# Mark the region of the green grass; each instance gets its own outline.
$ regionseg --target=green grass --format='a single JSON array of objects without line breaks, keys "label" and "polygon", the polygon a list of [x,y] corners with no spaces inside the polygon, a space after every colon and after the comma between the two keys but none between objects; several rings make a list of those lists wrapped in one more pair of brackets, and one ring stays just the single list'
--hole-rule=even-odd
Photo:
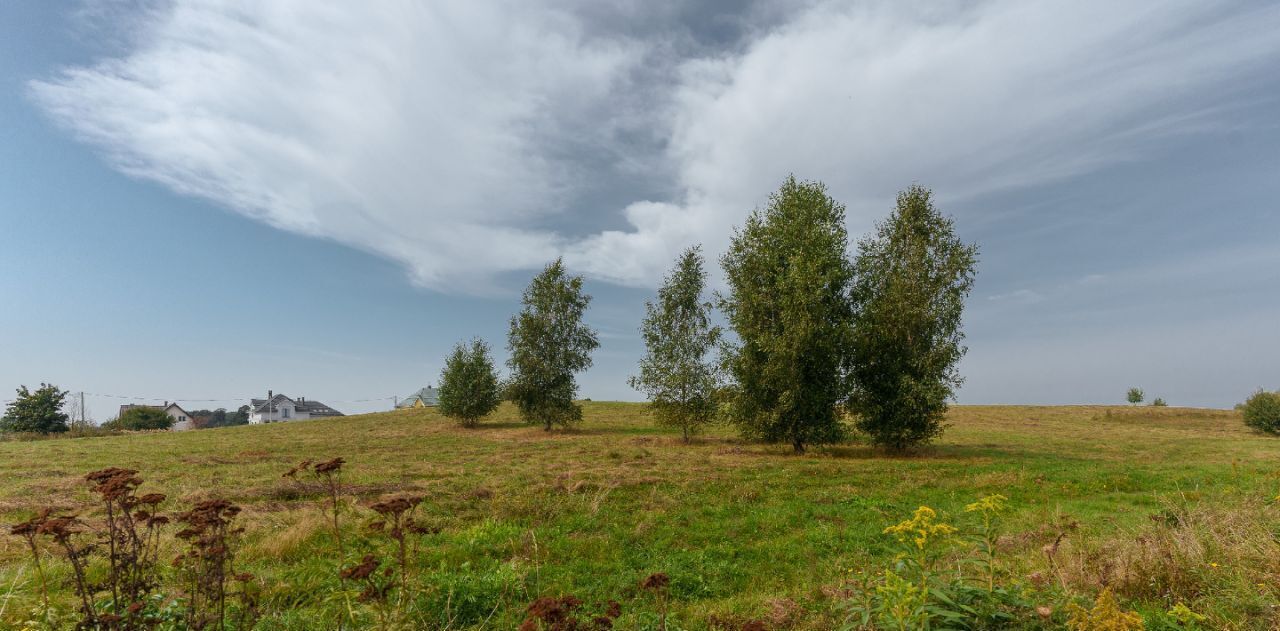
[{"label": "green grass", "polygon": [[[895,548],[882,530],[927,504],[958,525],[969,523],[962,506],[985,494],[1000,493],[1011,499],[1002,571],[1011,582],[1046,566],[1041,547],[1064,516],[1080,524],[1071,541],[1123,539],[1139,531],[1174,497],[1240,504],[1280,494],[1280,441],[1247,431],[1236,412],[1176,408],[963,406],[950,411],[950,427],[938,443],[914,457],[889,457],[857,444],[793,455],[788,447],[743,443],[724,427],[689,446],[651,425],[641,404],[588,402],[580,428],[549,433],[520,424],[507,405],[477,429],[462,429],[428,410],[408,410],[327,420],[188,432],[0,443],[0,517],[10,524],[46,504],[71,509],[90,505],[82,474],[108,466],[138,469],[146,481],[142,490],[168,493],[170,510],[219,495],[243,506],[248,535],[240,559],[265,585],[263,629],[329,628],[341,613],[334,544],[320,509],[321,495],[298,491],[281,473],[302,459],[345,457],[344,479],[354,500],[344,514],[351,562],[366,550],[389,551],[386,541],[360,531],[373,518],[367,504],[386,494],[425,494],[422,514],[443,531],[422,539],[414,556],[416,627],[515,629],[527,604],[537,596],[571,594],[591,603],[617,599],[626,611],[617,628],[651,628],[657,606],[636,584],[653,571],[669,574],[672,628],[705,629],[715,621],[762,619],[779,628],[826,629],[836,626],[836,603],[846,577],[891,565]],[[4,535],[0,542],[0,626],[19,624],[40,601],[21,539]],[[1258,596],[1262,613],[1275,602],[1276,586],[1262,586]],[[1211,598],[1202,607],[1226,606],[1217,619],[1242,613]],[[1159,602],[1130,602],[1141,610],[1164,610]]]}]

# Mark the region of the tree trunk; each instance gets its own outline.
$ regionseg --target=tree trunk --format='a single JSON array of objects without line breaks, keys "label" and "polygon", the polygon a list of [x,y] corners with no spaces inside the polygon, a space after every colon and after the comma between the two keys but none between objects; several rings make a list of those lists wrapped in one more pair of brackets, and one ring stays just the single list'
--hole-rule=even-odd
[{"label": "tree trunk", "polygon": [[801,439],[795,439],[793,442],[794,452],[797,456],[805,453],[805,448],[803,443]]},{"label": "tree trunk", "polygon": [[548,419],[549,420],[545,420],[544,431],[550,432],[552,429],[552,421]]}]

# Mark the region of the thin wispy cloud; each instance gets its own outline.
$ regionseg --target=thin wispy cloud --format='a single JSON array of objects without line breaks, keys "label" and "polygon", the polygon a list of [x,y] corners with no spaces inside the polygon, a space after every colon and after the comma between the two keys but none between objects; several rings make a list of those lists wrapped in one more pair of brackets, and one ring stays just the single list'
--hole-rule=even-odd
[{"label": "thin wispy cloud", "polygon": [[[1067,177],[1142,157],[1147,144],[1176,133],[1208,132],[1232,123],[1231,107],[1252,76],[1280,62],[1280,7],[1219,2],[990,2],[939,7],[931,3],[781,3],[743,14],[733,37],[712,38],[698,18],[672,9],[677,3],[625,3],[607,8],[584,2],[334,3],[177,0],[132,16],[130,44],[120,55],[32,82],[31,96],[58,121],[101,151],[120,171],[214,202],[284,230],[336,241],[401,262],[420,285],[448,291],[486,291],[502,273],[537,268],[555,255],[596,278],[629,285],[652,285],[679,249],[699,241],[717,255],[734,225],[789,173],[825,181],[850,208],[850,228],[860,232],[887,211],[895,191],[918,180],[952,201]],[[603,182],[655,193],[596,195]],[[691,42],[671,37],[673,20]]]}]

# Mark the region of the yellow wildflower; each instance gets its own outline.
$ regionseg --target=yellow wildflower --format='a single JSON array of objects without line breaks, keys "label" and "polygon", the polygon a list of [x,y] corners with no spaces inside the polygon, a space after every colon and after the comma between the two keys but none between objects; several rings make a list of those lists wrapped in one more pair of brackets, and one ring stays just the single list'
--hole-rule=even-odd
[{"label": "yellow wildflower", "polygon": [[986,495],[973,503],[969,504],[964,508],[965,512],[1001,513],[1006,509],[1008,498],[1000,494]]},{"label": "yellow wildflower", "polygon": [[902,543],[913,543],[918,549],[924,549],[930,539],[945,539],[957,532],[956,528],[944,523],[935,523],[936,512],[928,506],[920,506],[915,512],[912,519],[884,529],[883,534],[892,534]]}]

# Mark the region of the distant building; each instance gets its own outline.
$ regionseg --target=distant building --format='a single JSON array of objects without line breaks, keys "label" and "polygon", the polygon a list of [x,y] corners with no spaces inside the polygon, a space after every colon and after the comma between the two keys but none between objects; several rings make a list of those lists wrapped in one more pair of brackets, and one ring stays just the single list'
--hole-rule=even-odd
[{"label": "distant building", "polygon": [[282,394],[275,394],[269,391],[267,399],[252,399],[250,404],[249,423],[256,424],[291,421],[343,416],[342,413],[318,401],[308,400],[303,397],[292,399]]},{"label": "distant building", "polygon": [[194,429],[194,425],[192,417],[176,403],[165,402],[163,405],[147,405],[133,404],[121,405],[119,409],[119,415],[123,416],[128,410],[136,408],[150,408],[162,410],[173,419],[173,423],[171,427],[171,431],[182,431]]},{"label": "distant building", "polygon": [[410,408],[433,407],[438,405],[438,392],[434,387],[428,386],[421,389],[400,401],[396,406],[398,408]]}]

